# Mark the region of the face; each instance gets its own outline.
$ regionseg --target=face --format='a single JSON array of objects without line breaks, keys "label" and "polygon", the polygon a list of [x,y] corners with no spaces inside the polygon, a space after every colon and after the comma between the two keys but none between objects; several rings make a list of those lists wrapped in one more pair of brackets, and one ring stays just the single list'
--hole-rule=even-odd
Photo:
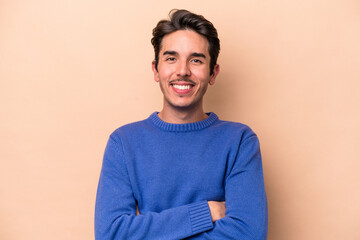
[{"label": "face", "polygon": [[213,74],[210,76],[210,56],[208,50],[209,45],[207,39],[201,35],[191,30],[180,30],[164,36],[159,54],[158,70],[155,69],[155,61],[152,65],[155,81],[159,83],[164,96],[164,110],[169,107],[172,108],[191,108],[202,107],[202,100],[208,86],[215,84],[215,79],[219,71],[219,66],[215,65]]}]

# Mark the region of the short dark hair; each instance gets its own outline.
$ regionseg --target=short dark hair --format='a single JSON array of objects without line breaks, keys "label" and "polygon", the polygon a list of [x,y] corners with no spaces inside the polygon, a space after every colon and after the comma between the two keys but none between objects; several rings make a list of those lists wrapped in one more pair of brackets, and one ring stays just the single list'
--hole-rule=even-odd
[{"label": "short dark hair", "polygon": [[212,75],[214,67],[216,64],[220,49],[220,40],[219,42],[217,31],[211,22],[204,18],[203,16],[195,14],[186,10],[172,10],[169,14],[169,20],[163,20],[159,21],[157,25],[153,30],[153,38],[150,40],[154,48],[155,56],[155,69],[157,70],[159,59],[159,54],[163,37],[166,35],[179,30],[190,30],[194,31],[203,36],[207,39],[209,43],[210,67],[210,75]]}]

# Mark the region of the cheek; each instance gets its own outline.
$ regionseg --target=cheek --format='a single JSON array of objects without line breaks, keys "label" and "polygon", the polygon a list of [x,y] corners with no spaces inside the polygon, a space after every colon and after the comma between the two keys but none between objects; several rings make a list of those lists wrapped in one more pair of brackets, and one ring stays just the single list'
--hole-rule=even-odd
[{"label": "cheek", "polygon": [[159,74],[161,77],[165,77],[165,78],[171,75],[175,72],[176,69],[175,64],[170,64],[172,65],[166,64],[159,64],[158,68]]},{"label": "cheek", "polygon": [[198,67],[193,67],[191,70],[192,74],[196,76],[197,76],[197,78],[201,79],[205,79],[209,78],[210,74],[209,67],[205,65],[204,65],[200,67],[196,66]]}]

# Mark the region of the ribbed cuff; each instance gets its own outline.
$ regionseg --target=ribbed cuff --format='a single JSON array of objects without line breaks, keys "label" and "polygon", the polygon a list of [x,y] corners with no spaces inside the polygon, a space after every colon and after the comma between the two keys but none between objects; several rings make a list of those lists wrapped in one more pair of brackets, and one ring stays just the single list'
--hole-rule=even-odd
[{"label": "ribbed cuff", "polygon": [[188,205],[189,213],[190,213],[190,217],[192,229],[193,234],[195,234],[203,232],[209,230],[213,228],[213,225],[210,210],[207,201],[203,201],[201,202],[194,203]]}]

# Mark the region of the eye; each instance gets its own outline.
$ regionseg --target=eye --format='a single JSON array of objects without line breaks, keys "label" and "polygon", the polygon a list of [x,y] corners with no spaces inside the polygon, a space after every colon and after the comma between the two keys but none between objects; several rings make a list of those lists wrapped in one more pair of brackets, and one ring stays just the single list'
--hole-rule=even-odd
[{"label": "eye", "polygon": [[165,60],[169,62],[174,62],[176,59],[173,57],[169,57]]},{"label": "eye", "polygon": [[192,59],[191,61],[194,63],[199,64],[204,63],[199,59]]}]

